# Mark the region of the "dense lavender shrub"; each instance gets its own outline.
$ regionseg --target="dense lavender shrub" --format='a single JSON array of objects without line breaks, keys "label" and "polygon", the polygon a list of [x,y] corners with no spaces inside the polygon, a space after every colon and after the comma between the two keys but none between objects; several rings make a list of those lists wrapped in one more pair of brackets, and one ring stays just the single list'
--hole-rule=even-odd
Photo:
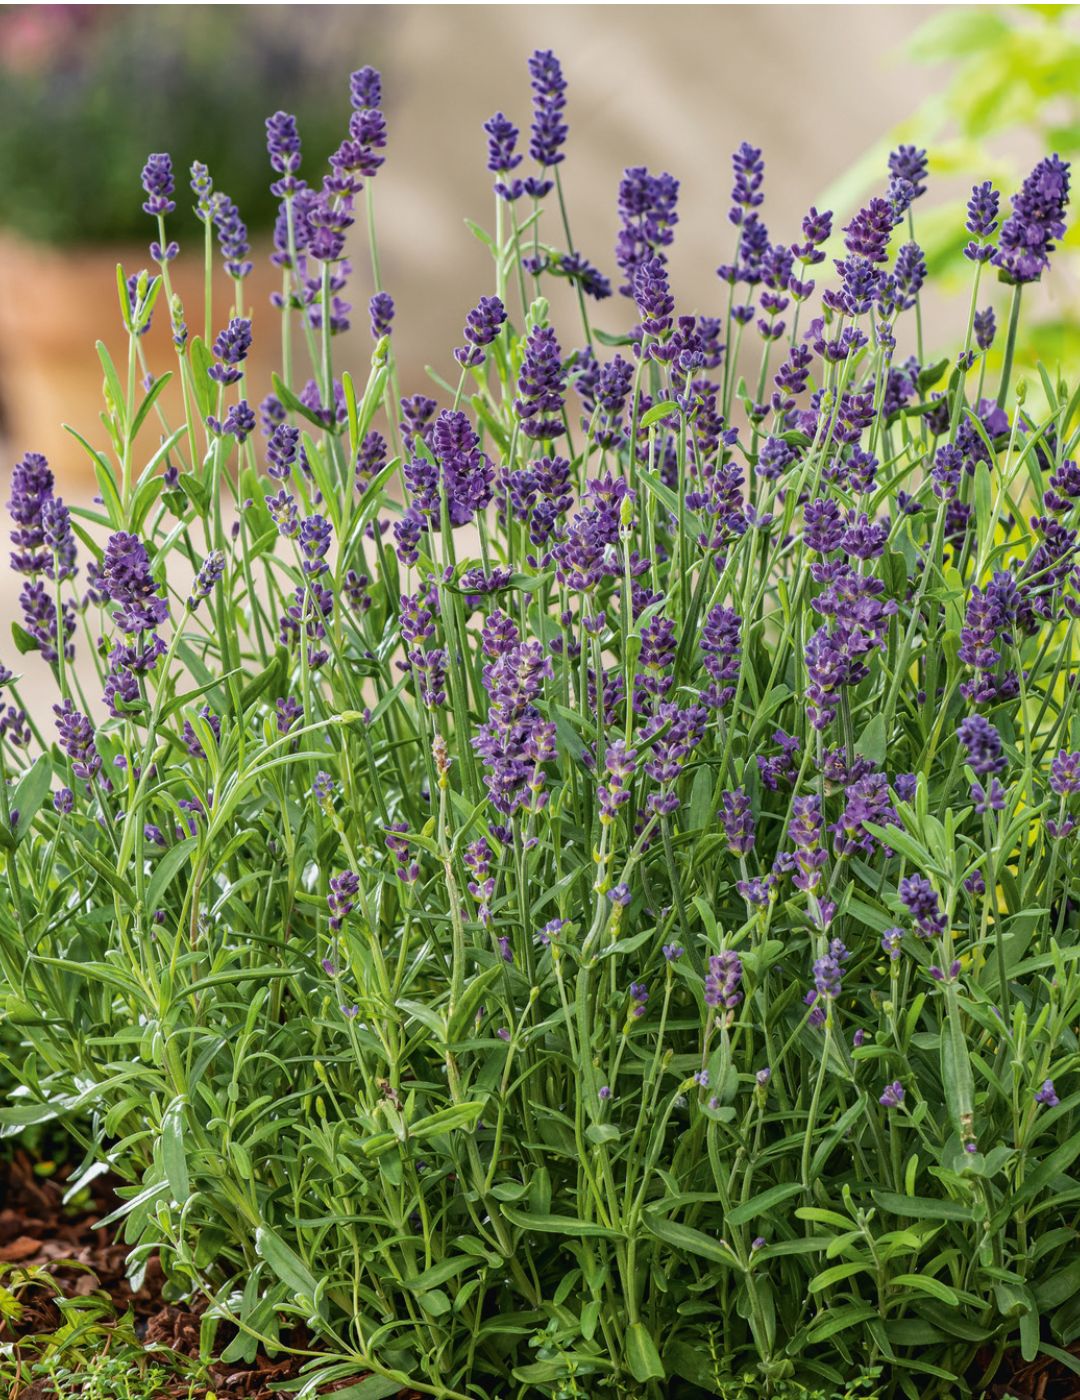
[{"label": "dense lavender shrub", "polygon": [[[374,1374],[361,1395],[729,1396],[870,1384],[883,1395],[954,1395],[989,1382],[1006,1346],[1065,1349],[1080,1336],[1077,1021],[1080,736],[1074,637],[1080,614],[1078,396],[1053,376],[1012,383],[1022,289],[1048,273],[1067,218],[1069,167],[1043,159],[1009,202],[977,182],[969,206],[971,306],[949,359],[922,353],[919,203],[932,183],[925,151],[899,147],[868,204],[845,220],[812,208],[798,230],[769,230],[763,152],[744,142],[733,156],[732,239],[704,312],[681,304],[666,257],[678,230],[678,179],[635,167],[613,184],[621,220],[606,331],[588,318],[611,284],[573,243],[561,184],[571,110],[557,57],[531,59],[532,134],[500,112],[474,138],[494,178],[493,283],[467,295],[462,345],[438,358],[431,385],[400,384],[373,230],[388,138],[378,73],[354,73],[341,143],[319,179],[289,113],[266,122],[282,290],[271,308],[245,306],[246,232],[199,165],[188,193],[166,154],[151,155],[143,176],[156,271],[119,277],[130,364],[126,381],[104,349],[109,450],[89,446],[101,493],[91,509],[61,503],[48,463],[30,451],[11,475],[12,567],[25,576],[14,641],[56,677],[54,713],[29,713],[12,670],[3,669],[0,946],[8,1012],[20,1027],[22,1091],[3,1113],[5,1131],[60,1116],[128,1183],[120,1216],[134,1276],[159,1252],[174,1289],[207,1298],[206,1326],[237,1322],[236,1356],[303,1319],[321,1346],[310,1383]],[[200,308],[201,334],[171,290],[168,217],[189,196],[218,232],[235,299]],[[370,228],[372,362],[365,384],[335,361],[335,338],[348,324],[354,224]],[[170,315],[186,417],[167,423],[140,338],[153,313]],[[281,337],[282,364],[271,386],[248,382],[255,335]],[[553,326],[545,294],[553,277],[574,285],[582,321]]]}]

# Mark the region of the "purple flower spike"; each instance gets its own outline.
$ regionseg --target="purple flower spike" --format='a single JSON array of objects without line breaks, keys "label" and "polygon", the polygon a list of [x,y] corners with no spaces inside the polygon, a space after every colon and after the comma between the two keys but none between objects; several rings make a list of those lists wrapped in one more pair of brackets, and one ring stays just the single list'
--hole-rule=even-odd
[{"label": "purple flower spike", "polygon": [[276,480],[284,480],[288,478],[298,455],[300,434],[299,429],[285,423],[278,423],[272,430],[267,445],[268,475]]},{"label": "purple flower spike", "polygon": [[244,371],[240,367],[246,359],[252,343],[252,325],[250,320],[243,318],[233,318],[225,329],[219,333],[213,344],[213,352],[221,363],[212,365],[207,372],[210,378],[223,385],[233,384],[243,376]]},{"label": "purple flower spike", "polygon": [[845,227],[845,248],[854,258],[864,259],[871,264],[886,263],[888,256],[887,248],[897,221],[895,210],[888,200],[878,197],[870,200],[868,204],[856,214],[849,225]]},{"label": "purple flower spike", "polygon": [[718,954],[709,956],[708,969],[705,981],[704,999],[707,1006],[732,1010],[742,1001],[741,983],[743,970],[740,958],[733,950],[726,950]]},{"label": "purple flower spike", "polygon": [[271,186],[272,193],[281,198],[293,195],[299,186],[296,175],[300,167],[301,155],[301,144],[295,116],[279,111],[266,120],[267,147],[272,168],[283,177]]},{"label": "purple flower spike", "polygon": [[501,112],[497,112],[482,126],[488,137],[488,169],[498,177],[493,188],[502,199],[511,202],[520,197],[524,187],[520,179],[507,180],[510,173],[521,163],[523,156],[515,150],[519,134],[518,128]]},{"label": "purple flower spike", "polygon": [[920,935],[927,939],[943,933],[947,925],[947,920],[940,908],[937,894],[928,880],[919,873],[901,880],[899,886],[900,898],[913,920]]},{"label": "purple flower spike", "polygon": [[157,153],[149,155],[142,172],[142,186],[148,197],[143,206],[143,211],[152,216],[161,216],[173,212],[176,206],[171,197],[175,191],[175,183],[173,173],[171,156],[166,153]]},{"label": "purple flower spike", "polygon": [[967,761],[976,774],[981,777],[999,773],[1006,767],[1006,759],[1003,753],[1000,736],[992,724],[981,715],[975,714],[962,720],[957,730],[957,738],[967,751]]},{"label": "purple flower spike", "polygon": [[977,345],[980,350],[987,350],[992,346],[996,332],[996,324],[995,315],[992,307],[987,307],[976,313],[973,322],[973,328]]},{"label": "purple flower spike", "polygon": [[824,1024],[827,1016],[827,1004],[839,997],[842,988],[843,966],[851,955],[841,940],[837,938],[831,941],[826,952],[813,963],[814,986],[805,997],[805,1003],[812,1007],[809,1019],[812,1025],[817,1026]]},{"label": "purple flower spike", "polygon": [[73,577],[77,572],[75,561],[77,550],[69,510],[59,497],[44,501],[41,514],[41,523],[43,542],[50,554],[44,570],[50,578],[58,581]]},{"label": "purple flower spike", "polygon": [[1069,199],[1070,175],[1069,163],[1054,155],[1041,161],[1025,180],[1020,191],[1012,197],[1012,212],[1002,225],[998,249],[992,259],[1005,281],[1021,284],[1037,281],[1049,266],[1050,255],[1065,232],[1065,213]]},{"label": "purple flower spike", "polygon": [[195,611],[201,600],[208,597],[223,577],[225,568],[225,556],[222,551],[216,550],[210,553],[200,568],[193,585],[192,591],[187,601],[188,610]]},{"label": "purple flower spike", "polygon": [[283,735],[289,733],[293,726],[303,715],[303,707],[293,697],[283,697],[274,702],[277,715],[277,726],[279,733]]},{"label": "purple flower spike", "polygon": [[633,283],[635,270],[654,255],[664,260],[663,248],[669,246],[673,239],[673,229],[678,220],[676,209],[680,182],[667,173],[652,177],[643,166],[626,169],[619,188],[618,206],[622,224],[615,250],[616,261],[627,281],[618,290],[627,297],[633,296]]},{"label": "purple flower spike", "polygon": [[353,108],[359,110],[366,108],[380,108],[382,104],[381,76],[378,70],[370,66],[366,66],[350,74],[350,97]]},{"label": "purple flower spike", "polygon": [[109,598],[122,606],[114,616],[121,629],[128,633],[148,631],[162,624],[168,616],[168,604],[151,572],[149,560],[145,547],[136,535],[118,532],[109,537],[102,567],[102,583]]},{"label": "purple flower spike", "polygon": [[721,798],[723,806],[720,813],[730,849],[737,855],[744,855],[753,850],[755,842],[755,826],[750,801],[744,790],[740,788],[734,791],[722,793]]},{"label": "purple flower spike", "polygon": [[62,705],[53,706],[61,748],[72,762],[72,771],[78,779],[91,783],[101,769],[102,763],[96,747],[94,729],[87,716],[75,710],[70,699],[65,699]]},{"label": "purple flower spike", "polygon": [[467,344],[454,350],[454,354],[459,364],[467,368],[476,367],[485,361],[484,349],[495,340],[507,318],[505,307],[498,296],[482,296],[476,306],[468,313],[463,333]]},{"label": "purple flower spike", "polygon": [[740,671],[742,618],[733,611],[718,604],[706,616],[699,645],[704,657],[704,667],[712,683],[702,692],[702,699],[711,709],[722,710],[735,695],[735,687],[731,682],[737,681]]},{"label": "purple flower spike", "polygon": [[369,309],[372,338],[378,340],[385,336],[390,334],[395,311],[393,299],[386,291],[378,292],[370,299]]},{"label": "purple flower spike", "polygon": [[559,344],[553,328],[537,326],[530,332],[518,382],[518,397],[514,405],[516,414],[522,421],[522,430],[527,437],[536,440],[550,440],[561,436],[565,430],[561,417],[564,405],[565,377]]},{"label": "purple flower spike", "polygon": [[[551,50],[537,50],[529,60],[528,65],[534,97],[534,114],[530,143],[530,155],[544,169],[557,165],[565,158],[562,149],[569,131],[564,120],[566,84],[559,61]],[[535,197],[542,197],[550,188],[550,182],[526,182],[527,191]],[[548,186],[541,190],[542,183]]]},{"label": "purple flower spike", "polygon": [[[638,329],[642,336],[648,336],[656,340],[666,339],[672,327],[675,303],[670,291],[666,266],[661,258],[654,256],[636,269],[633,279],[633,294],[642,318]],[[674,352],[674,347],[669,350],[662,350],[656,346],[649,346],[650,357],[668,361]]]},{"label": "purple flower spike", "polygon": [[822,827],[821,804],[817,794],[795,797],[792,807],[792,818],[787,832],[796,849],[792,861],[798,873],[793,876],[793,882],[797,888],[813,893],[820,882],[822,867],[827,863],[828,853],[821,845]]},{"label": "purple flower spike", "polygon": [[330,887],[327,900],[331,915],[330,928],[336,932],[340,929],[346,916],[352,911],[355,896],[359,890],[359,878],[353,871],[346,871],[336,877],[332,877],[329,883]]},{"label": "purple flower spike", "polygon": [[493,496],[494,467],[479,445],[479,438],[462,411],[443,411],[436,420],[432,436],[434,452],[442,471],[443,488],[445,492],[451,524],[456,526],[466,523],[488,506]]},{"label": "purple flower spike", "polygon": [[912,187],[911,199],[921,197],[926,191],[925,181],[928,168],[926,150],[917,148],[913,145],[901,145],[888,157],[888,168],[890,173],[896,180],[903,181]]},{"label": "purple flower spike", "polygon": [[45,548],[44,518],[47,505],[53,498],[54,479],[45,457],[33,452],[26,454],[13,468],[8,509],[16,526],[10,536],[14,551],[11,556],[11,567],[18,572],[32,575],[43,571],[48,567],[49,555]]},{"label": "purple flower spike", "polygon": [[964,250],[965,257],[974,262],[985,263],[994,255],[994,246],[990,241],[998,227],[1000,196],[990,182],[986,181],[973,187],[967,206],[966,229],[973,237]]},{"label": "purple flower spike", "polygon": [[1059,796],[1064,797],[1080,791],[1080,752],[1068,752],[1062,749],[1051,762],[1050,787]]},{"label": "purple flower spike", "polygon": [[213,220],[226,270],[231,277],[238,280],[245,278],[252,271],[253,265],[248,256],[250,249],[247,230],[234,203],[225,195],[219,192],[214,196]]},{"label": "purple flower spike", "polygon": [[1051,1107],[1056,1107],[1060,1102],[1052,1079],[1047,1078],[1039,1089],[1034,1093],[1034,1101],[1042,1106]]},{"label": "purple flower spike", "polygon": [[897,1109],[903,1104],[905,1097],[905,1091],[901,1081],[894,1081],[886,1086],[879,1099],[879,1104],[888,1109]]},{"label": "purple flower spike", "polygon": [[761,150],[743,141],[732,157],[734,180],[731,194],[732,207],[729,213],[730,221],[737,226],[742,225],[748,212],[763,205],[764,196],[761,192],[764,176],[764,163]]},{"label": "purple flower spike", "polygon": [[326,561],[326,556],[333,538],[333,530],[330,522],[321,515],[309,515],[301,525],[297,537],[301,553],[304,557],[301,566],[309,578],[318,578],[328,570],[329,565]]}]

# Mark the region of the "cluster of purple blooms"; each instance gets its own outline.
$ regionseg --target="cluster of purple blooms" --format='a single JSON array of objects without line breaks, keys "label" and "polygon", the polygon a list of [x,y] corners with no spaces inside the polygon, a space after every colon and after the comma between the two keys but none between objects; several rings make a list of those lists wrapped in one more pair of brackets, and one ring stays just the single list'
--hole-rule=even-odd
[{"label": "cluster of purple blooms", "polygon": [[74,657],[73,635],[76,627],[75,604],[67,599],[57,606],[55,585],[74,578],[77,572],[75,539],[68,510],[61,499],[54,495],[54,477],[44,456],[29,452],[14,466],[8,509],[13,522],[11,564],[13,571],[26,576],[19,598],[24,627],[46,661],[55,662],[61,652],[68,661]]}]

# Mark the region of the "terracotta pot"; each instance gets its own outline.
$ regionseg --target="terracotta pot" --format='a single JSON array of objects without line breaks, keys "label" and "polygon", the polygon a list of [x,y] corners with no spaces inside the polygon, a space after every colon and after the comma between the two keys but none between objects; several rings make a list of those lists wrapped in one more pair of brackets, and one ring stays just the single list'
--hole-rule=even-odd
[{"label": "terracotta pot", "polygon": [[[151,265],[145,245],[110,248],[54,249],[0,234],[0,409],[3,437],[10,458],[31,449],[45,454],[64,490],[76,495],[93,489],[93,469],[83,449],[61,425],[71,423],[98,449],[107,449],[110,440],[101,423],[103,375],[94,342],[104,340],[122,377],[126,375],[127,338],[120,319],[116,275],[118,261],[129,274]],[[244,314],[253,316],[255,333],[249,364],[247,397],[254,407],[270,389],[270,373],[279,358],[278,314],[268,303],[269,294],[280,287],[280,274],[269,263],[264,247],[253,251],[254,270],[244,283]],[[202,252],[190,243],[169,267],[173,288],[183,300],[191,334],[203,334]],[[142,347],[155,375],[176,367],[167,305],[162,295]],[[214,331],[221,330],[233,305],[233,284],[218,266],[214,286]],[[184,415],[176,376],[159,400],[169,424],[178,427]],[[160,439],[161,421],[151,412],[140,435],[137,461],[150,453]]]}]

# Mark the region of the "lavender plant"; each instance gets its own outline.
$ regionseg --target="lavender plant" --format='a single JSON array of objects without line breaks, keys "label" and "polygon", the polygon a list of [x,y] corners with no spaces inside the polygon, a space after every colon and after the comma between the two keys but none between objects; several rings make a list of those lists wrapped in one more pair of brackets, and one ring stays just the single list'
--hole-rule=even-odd
[{"label": "lavender plant", "polygon": [[[567,86],[554,54],[534,54],[528,162],[504,113],[484,124],[494,188],[493,282],[463,305],[463,343],[433,371],[431,393],[396,382],[392,298],[380,281],[374,196],[387,139],[378,73],[354,73],[347,133],[320,182],[307,183],[296,121],[280,111],[267,122],[282,283],[273,312],[246,307],[236,211],[194,170],[210,265],[216,224],[236,287],[233,305],[184,308],[171,293],[168,220],[182,196],[168,156],[152,155],[143,174],[155,270],[117,279],[128,348],[126,377],[102,348],[109,450],[90,445],[101,497],[91,509],[64,506],[45,460],[28,453],[11,478],[12,566],[25,575],[15,646],[39,652],[56,677],[54,717],[29,713],[10,670],[2,729],[0,945],[8,1013],[22,1034],[21,1088],[4,1129],[60,1117],[130,1185],[118,1213],[135,1277],[159,1253],[175,1292],[203,1294],[207,1342],[224,1319],[239,1327],[229,1355],[291,1343],[296,1319],[313,1337],[309,1385],[372,1373],[356,1394],[700,1396],[877,1385],[882,1395],[952,1396],[988,1383],[1009,1346],[1063,1358],[1080,1333],[1077,857],[1080,732],[1074,652],[1079,607],[1077,394],[1055,375],[1013,385],[1010,368],[1024,287],[1043,277],[1064,227],[1070,172],[1055,156],[1041,161],[1008,205],[977,183],[968,219],[972,293],[958,355],[933,361],[922,353],[916,206],[925,191],[925,153],[901,147],[875,196],[841,232],[812,208],[794,242],[774,242],[765,222],[762,152],[744,142],[734,156],[731,260],[720,268],[715,315],[678,313],[665,259],[678,226],[678,180],[631,168],[619,184],[618,296],[574,241],[563,196]],[[373,354],[365,383],[335,362],[335,338],[349,321],[347,239],[357,219],[370,233]],[[281,335],[281,372],[259,406],[245,366],[254,333]],[[176,366],[149,369],[140,336],[153,314],[171,316]],[[550,278],[567,279],[578,293],[581,327],[549,323]],[[164,422],[158,394],[169,373],[183,385],[184,422]],[[153,414],[161,443],[144,463],[133,442]],[[987,383],[985,355],[1004,336],[1004,375]],[[836,275],[815,298],[832,237]]]}]

